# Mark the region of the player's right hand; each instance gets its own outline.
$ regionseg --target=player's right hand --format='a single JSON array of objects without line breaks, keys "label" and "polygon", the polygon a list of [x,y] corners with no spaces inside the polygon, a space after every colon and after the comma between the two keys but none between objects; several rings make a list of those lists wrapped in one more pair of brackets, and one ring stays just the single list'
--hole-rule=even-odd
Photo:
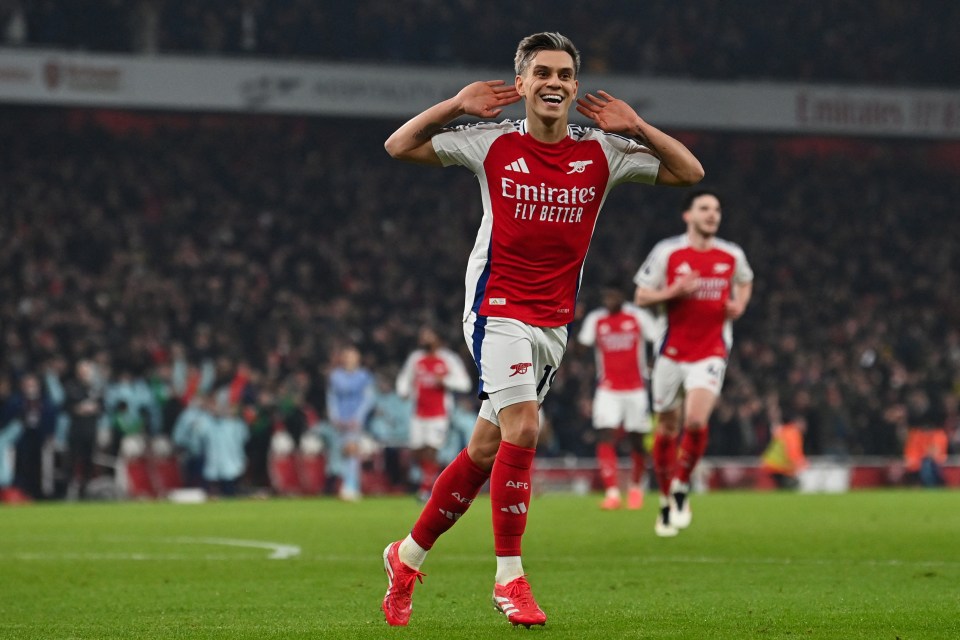
[{"label": "player's right hand", "polygon": [[466,86],[457,94],[457,98],[465,115],[469,115],[481,118],[493,118],[500,114],[505,106],[518,102],[521,98],[514,85],[508,85],[502,80],[493,80],[489,81],[478,81]]},{"label": "player's right hand", "polygon": [[685,297],[696,293],[699,288],[699,271],[693,271],[679,276],[672,284],[676,297]]}]

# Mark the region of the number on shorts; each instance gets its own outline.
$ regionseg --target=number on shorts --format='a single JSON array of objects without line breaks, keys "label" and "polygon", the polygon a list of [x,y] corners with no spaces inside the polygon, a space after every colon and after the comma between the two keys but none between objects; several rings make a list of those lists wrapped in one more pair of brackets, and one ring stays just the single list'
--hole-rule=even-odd
[{"label": "number on shorts", "polygon": [[551,387],[558,373],[558,368],[554,369],[551,365],[545,365],[544,369],[544,373],[537,386],[537,395],[539,396],[542,390],[549,380]]}]

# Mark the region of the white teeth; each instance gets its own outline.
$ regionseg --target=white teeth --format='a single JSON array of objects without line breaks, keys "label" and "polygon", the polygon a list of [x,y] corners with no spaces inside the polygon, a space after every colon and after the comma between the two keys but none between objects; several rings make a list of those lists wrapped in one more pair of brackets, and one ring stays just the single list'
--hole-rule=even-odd
[{"label": "white teeth", "polygon": [[557,104],[561,103],[563,99],[560,95],[554,95],[545,95],[541,98],[546,102]]}]

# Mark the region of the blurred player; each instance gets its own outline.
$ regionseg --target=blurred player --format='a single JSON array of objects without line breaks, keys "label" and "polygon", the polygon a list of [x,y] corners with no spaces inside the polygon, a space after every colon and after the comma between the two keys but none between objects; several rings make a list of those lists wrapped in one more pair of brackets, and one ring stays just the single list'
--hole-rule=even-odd
[{"label": "blurred player", "polygon": [[350,345],[342,348],[338,354],[338,365],[330,372],[327,390],[327,410],[329,419],[341,437],[342,454],[341,485],[339,491],[340,499],[350,502],[358,501],[361,496],[361,460],[360,441],[364,426],[373,406],[375,394],[375,379],[370,371],[361,365],[361,352],[354,346]]},{"label": "blurred player", "polygon": [[[654,468],[660,487],[660,511],[655,526],[656,535],[670,537],[689,525],[691,518],[688,496],[691,472],[706,450],[708,421],[721,389],[732,339],[732,322],[742,316],[751,297],[753,274],[741,247],[715,237],[721,220],[721,204],[717,195],[708,191],[696,191],[685,199],[683,218],[687,225],[687,233],[658,242],[635,276],[635,302],[643,307],[665,304],[667,325],[665,337],[652,372],[653,408],[657,415],[657,428],[652,453]],[[682,416],[683,437],[676,452]]]},{"label": "blurred player", "polygon": [[[429,548],[462,516],[489,477],[496,565],[494,605],[515,625],[545,624],[546,616],[534,599],[521,562],[521,544],[531,500],[531,469],[539,434],[539,405],[547,394],[566,347],[568,326],[572,320],[582,267],[600,206],[612,186],[627,181],[673,185],[690,185],[702,179],[702,166],[684,145],[642,120],[629,105],[604,92],[579,99],[577,109],[600,129],[569,126],[569,111],[578,93],[579,53],[569,40],[557,33],[541,33],[522,39],[515,57],[515,83],[511,87],[500,81],[475,82],[411,119],[389,137],[384,147],[394,158],[437,166],[462,165],[474,173],[480,182],[483,216],[467,270],[464,333],[480,373],[481,412],[469,444],[438,478],[430,498],[408,537],[387,546],[383,555],[389,586],[382,605],[388,624],[405,625],[409,621],[413,588]],[[526,119],[445,128],[450,121],[465,115],[489,119],[520,99],[525,101]]]},{"label": "blurred player", "polygon": [[596,367],[598,380],[593,402],[592,419],[597,438],[596,453],[605,493],[601,508],[605,510],[619,509],[623,502],[618,484],[617,429],[622,426],[630,441],[632,465],[627,497],[627,508],[640,509],[643,503],[644,437],[651,429],[647,392],[644,384],[645,356],[645,340],[652,341],[659,337],[655,319],[650,312],[625,303],[625,296],[616,284],[610,284],[603,289],[603,307],[593,310],[584,317],[577,342],[589,347],[595,347]]},{"label": "blurred player", "polygon": [[399,373],[396,384],[397,395],[404,398],[412,397],[414,414],[410,423],[409,445],[421,470],[421,479],[418,495],[424,502],[428,499],[439,470],[437,453],[443,446],[447,438],[453,401],[451,392],[466,392],[470,390],[471,381],[459,355],[442,346],[439,336],[431,327],[422,327],[419,333],[419,348],[410,354]]}]

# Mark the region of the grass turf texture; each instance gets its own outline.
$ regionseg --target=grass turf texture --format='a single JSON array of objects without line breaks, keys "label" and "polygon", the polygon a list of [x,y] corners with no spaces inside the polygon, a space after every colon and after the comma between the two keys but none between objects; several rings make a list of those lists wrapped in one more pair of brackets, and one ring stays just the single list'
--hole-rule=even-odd
[{"label": "grass turf texture", "polygon": [[[880,491],[833,495],[726,493],[694,496],[694,525],[673,540],[653,536],[654,498],[639,512],[600,512],[597,496],[546,495],[535,499],[525,541],[525,568],[549,622],[545,628],[513,630],[490,604],[494,566],[488,500],[480,498],[465,518],[439,541],[423,569],[430,575],[416,590],[411,627],[387,628],[378,607],[386,586],[380,554],[387,542],[401,538],[420,510],[411,498],[366,499],[357,505],[328,500],[225,501],[200,505],[145,504],[52,504],[0,509],[0,638],[397,638],[478,639],[523,632],[556,639],[613,638],[707,638],[956,639],[960,632],[960,492]],[[297,557],[270,559],[271,549],[236,545],[241,541],[273,542],[302,547]]]}]

